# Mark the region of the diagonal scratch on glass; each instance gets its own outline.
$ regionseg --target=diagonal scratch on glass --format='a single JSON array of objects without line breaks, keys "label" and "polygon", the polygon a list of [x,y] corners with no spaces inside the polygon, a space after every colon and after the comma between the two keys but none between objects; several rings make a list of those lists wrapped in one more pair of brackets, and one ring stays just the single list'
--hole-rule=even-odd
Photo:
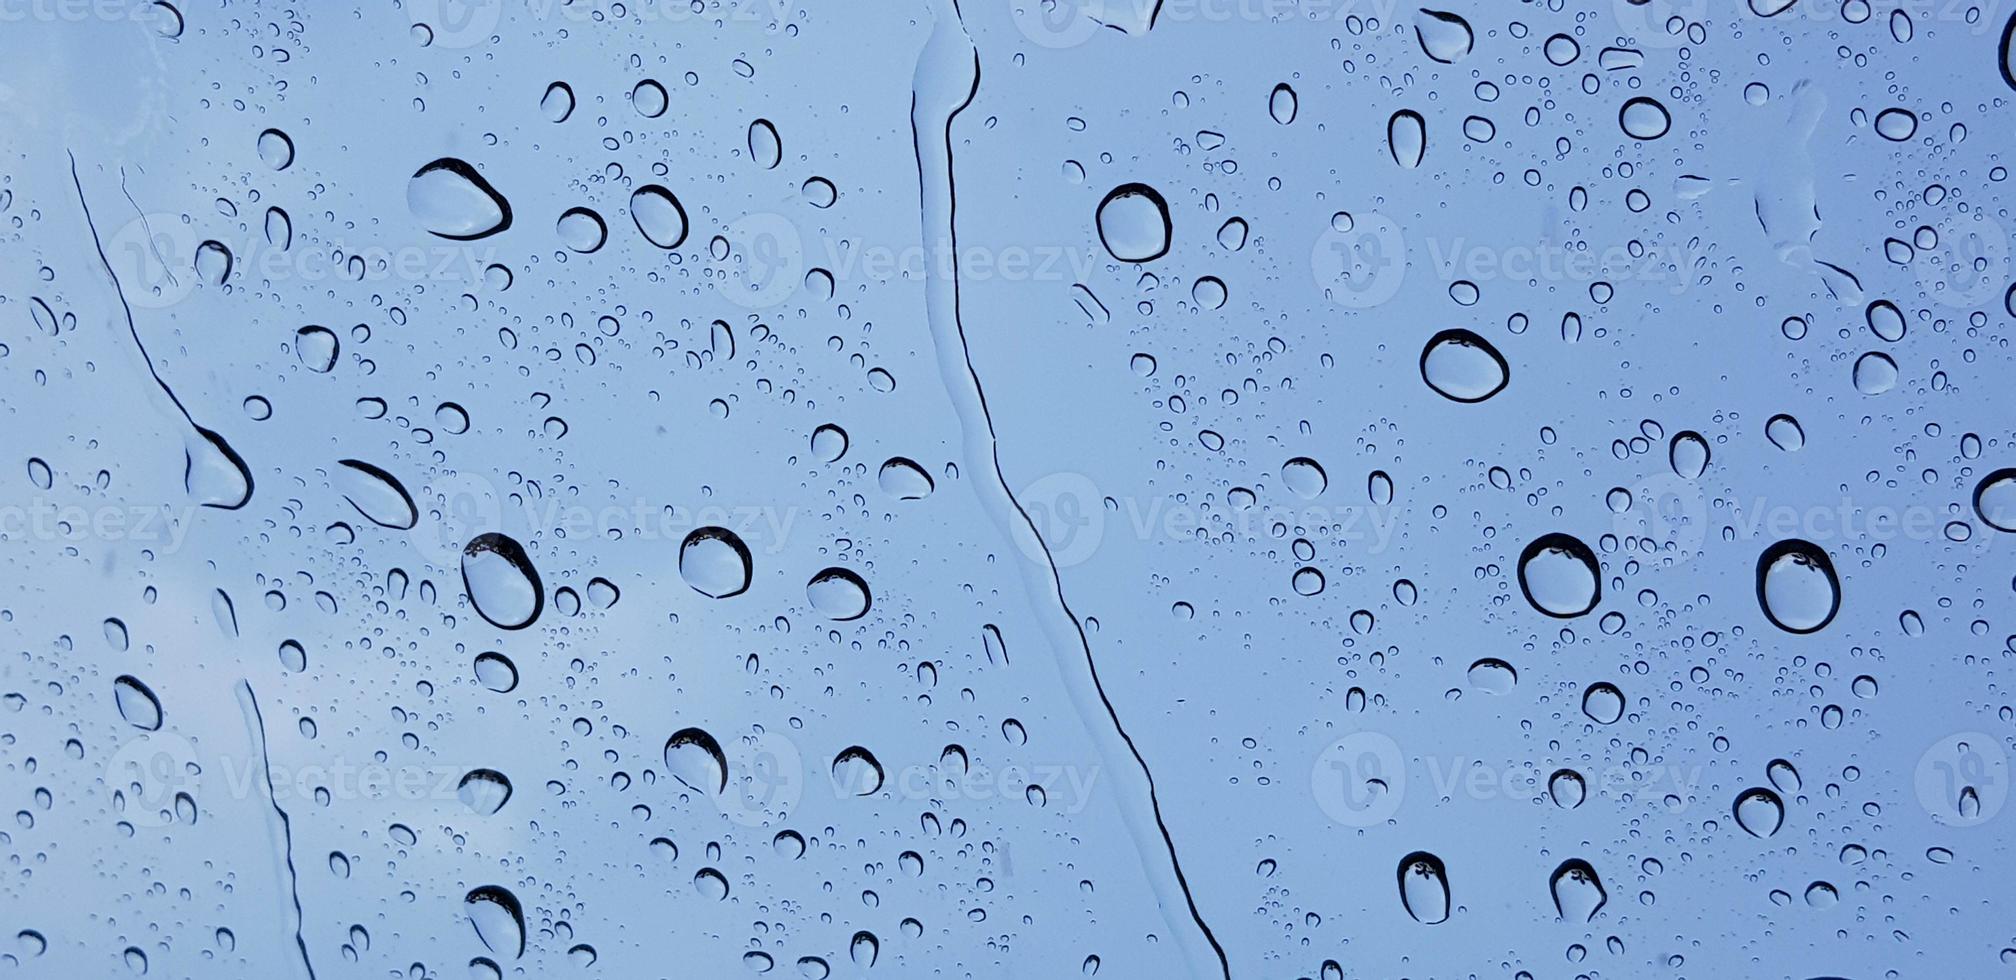
[{"label": "diagonal scratch on glass", "polygon": [[[936,21],[920,55],[913,79],[912,127],[919,173],[925,254],[951,256],[950,275],[929,275],[926,280],[927,319],[940,372],[959,416],[969,468],[988,477],[974,483],[984,508],[997,526],[1032,561],[1018,563],[1032,597],[1039,597],[1039,617],[1058,656],[1055,662],[1077,710],[1105,759],[1132,761],[1132,765],[1109,766],[1127,786],[1118,803],[1164,914],[1195,976],[1232,976],[1226,954],[1197,907],[1160,808],[1152,773],[1104,690],[1081,621],[1069,605],[1051,552],[1024,508],[1009,489],[999,461],[996,435],[979,376],[971,361],[959,308],[956,190],[952,166],[951,125],[971,102],[979,87],[979,55],[963,25],[956,0],[930,0]],[[1152,832],[1161,839],[1164,853],[1156,854],[1146,842]],[[1067,662],[1063,652],[1074,649],[1082,653],[1082,664]],[[1190,921],[1182,922],[1175,907],[1180,903]]]}]

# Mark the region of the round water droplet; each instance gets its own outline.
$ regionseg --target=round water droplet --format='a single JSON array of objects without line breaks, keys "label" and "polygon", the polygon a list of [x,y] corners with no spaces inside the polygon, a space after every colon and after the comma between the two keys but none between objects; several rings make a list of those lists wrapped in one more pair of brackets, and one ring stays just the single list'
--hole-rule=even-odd
[{"label": "round water droplet", "polygon": [[1487,340],[1467,329],[1455,328],[1441,331],[1429,340],[1421,354],[1419,368],[1424,381],[1439,394],[1457,402],[1474,403],[1486,400],[1505,388],[1509,381],[1509,368],[1503,356]]},{"label": "round water droplet", "polygon": [[1973,506],[1980,519],[1990,527],[2003,532],[2016,533],[2016,468],[2003,468],[1990,473],[1979,482],[1973,495]]},{"label": "round water droplet", "polygon": [[906,457],[893,457],[883,463],[878,472],[878,483],[883,492],[899,500],[911,500],[922,499],[930,495],[936,485],[923,467]]},{"label": "round water droplet", "polygon": [[1862,355],[1854,364],[1852,375],[1855,388],[1864,395],[1876,395],[1884,393],[1895,387],[1899,374],[1896,362],[1887,355],[1880,352],[1870,352]]},{"label": "round water droplet", "polygon": [[1486,658],[1475,661],[1468,669],[1467,678],[1473,688],[1491,694],[1509,694],[1516,686],[1517,672],[1511,664],[1496,658]]},{"label": "round water droplet", "polygon": [[1607,682],[1597,682],[1586,687],[1582,700],[1582,710],[1586,716],[1600,724],[1614,724],[1622,718],[1626,707],[1624,695],[1616,686]]},{"label": "round water droplet", "polygon": [[637,228],[650,243],[661,249],[669,250],[678,248],[688,236],[688,218],[683,206],[668,188],[652,183],[640,188],[632,194],[629,205],[630,213]]},{"label": "round water droplet", "polygon": [[1574,809],[1580,806],[1586,798],[1586,782],[1580,774],[1570,769],[1560,769],[1551,775],[1548,782],[1548,792],[1551,800],[1561,809]]},{"label": "round water droplet", "polygon": [[473,664],[474,674],[478,683],[490,691],[498,693],[508,693],[517,687],[519,680],[518,670],[510,659],[499,652],[485,652],[476,657]]},{"label": "round water droplet", "polygon": [[292,164],[295,154],[294,144],[289,136],[280,130],[269,128],[260,133],[257,139],[257,152],[262,161],[273,170],[278,171],[285,170]]},{"label": "round water droplet", "polygon": [[1158,191],[1143,183],[1126,183],[1115,188],[1101,201],[1096,213],[1096,223],[1102,242],[1113,257],[1121,262],[1147,262],[1163,256],[1170,248],[1172,226],[1166,201]]},{"label": "round water droplet", "polygon": [[440,158],[420,168],[409,181],[406,195],[409,209],[427,231],[439,237],[454,240],[476,240],[507,230],[512,222],[511,208],[505,198],[466,162],[455,158]]},{"label": "round water droplet", "polygon": [[1595,608],[1601,597],[1600,569],[1594,552],[1579,539],[1563,533],[1549,533],[1534,540],[1523,550],[1518,563],[1518,574],[1522,592],[1533,607],[1544,614],[1555,618],[1572,618],[1587,614]]},{"label": "round water droplet", "polygon": [[879,791],[884,781],[884,771],[879,761],[865,747],[851,746],[838,753],[832,763],[831,771],[834,783],[842,792],[856,796],[869,796]]},{"label": "round water droplet", "polygon": [[461,570],[466,594],[471,605],[484,620],[501,629],[516,630],[530,626],[542,612],[544,601],[543,586],[529,557],[519,542],[503,533],[489,532],[476,536],[465,546],[461,561]]},{"label": "round water droplet", "polygon": [[305,368],[316,373],[330,373],[336,365],[340,352],[340,340],[334,332],[322,326],[307,326],[296,331],[294,348],[297,359]]},{"label": "round water droplet", "polygon": [[1706,439],[1699,433],[1688,429],[1676,434],[1669,443],[1669,463],[1674,473],[1684,479],[1691,480],[1697,479],[1704,473],[1712,458],[1712,452]]},{"label": "round water droplet", "polygon": [[868,612],[872,603],[870,591],[864,580],[851,570],[838,567],[828,567],[815,574],[807,583],[806,590],[807,598],[813,608],[828,618],[837,621],[848,621],[860,618]]},{"label": "round water droplet", "polygon": [[1295,495],[1304,499],[1314,499],[1327,489],[1327,474],[1319,463],[1307,457],[1296,457],[1285,462],[1281,469],[1281,477],[1284,485]]},{"label": "round water droplet", "polygon": [[844,456],[849,446],[849,438],[845,430],[831,423],[818,426],[813,432],[810,442],[810,451],[813,458],[825,463],[836,462]]},{"label": "round water droplet", "polygon": [[556,233],[564,246],[577,253],[592,253],[600,249],[606,241],[607,233],[606,223],[598,213],[586,207],[575,207],[567,210],[556,220]]},{"label": "round water droplet", "polygon": [[1762,611],[1773,624],[1786,631],[1797,634],[1813,633],[1825,627],[1836,615],[1841,601],[1840,586],[1831,560],[1818,546],[1804,540],[1788,539],[1774,544],[1760,555],[1756,573],[1756,591]]},{"label": "round water droplet", "polygon": [[697,529],[687,535],[682,543],[679,554],[679,570],[682,577],[695,591],[711,598],[721,599],[741,594],[749,587],[752,573],[752,559],[748,548],[738,536],[724,527],[712,526]]},{"label": "round water droplet", "polygon": [[1746,790],[1737,797],[1732,808],[1732,815],[1741,828],[1756,838],[1768,838],[1774,835],[1782,825],[1784,816],[1784,805],[1778,794],[1770,789],[1758,787]]},{"label": "round water droplet", "polygon": [[665,113],[669,105],[669,97],[663,85],[654,79],[645,79],[634,86],[630,94],[630,100],[633,107],[638,113],[646,118],[657,118]]},{"label": "round water droplet", "polygon": [[1669,131],[1671,123],[1670,115],[1664,105],[1653,99],[1641,96],[1632,98],[1623,105],[1619,114],[1619,124],[1626,134],[1636,139],[1650,140],[1662,137]]}]

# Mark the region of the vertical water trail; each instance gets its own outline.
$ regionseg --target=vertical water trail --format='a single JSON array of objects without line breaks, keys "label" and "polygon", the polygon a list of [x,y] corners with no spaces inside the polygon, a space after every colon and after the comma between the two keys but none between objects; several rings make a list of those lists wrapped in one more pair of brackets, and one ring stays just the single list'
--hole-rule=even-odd
[{"label": "vertical water trail", "polygon": [[221,435],[200,425],[158,371],[140,335],[124,288],[111,264],[83,191],[73,152],[69,157],[70,171],[79,203],[101,265],[112,285],[137,354],[156,388],[149,395],[158,403],[163,396],[189,428],[184,437],[185,458],[184,487],[197,494],[199,484],[203,484],[204,506],[228,510],[237,510],[250,501],[254,484],[249,468],[238,454]]},{"label": "vertical water trail", "polygon": [[299,897],[298,876],[292,851],[291,819],[278,800],[274,788],[263,715],[257,704],[256,695],[248,681],[242,679],[234,686],[252,738],[258,750],[268,801],[279,820],[283,850],[282,857],[290,892],[295,940],[308,980],[317,980],[305,941],[303,908]]},{"label": "vertical water trail", "polygon": [[[918,60],[913,80],[912,126],[919,172],[925,254],[934,260],[927,263],[926,292],[927,317],[940,372],[959,417],[966,463],[984,510],[1027,560],[1017,562],[1076,710],[1120,789],[1117,799],[1143,867],[1193,977],[1232,976],[1226,954],[1198,910],[1161,811],[1151,771],[1103,689],[1082,623],[1067,602],[1051,552],[1024,508],[1009,489],[999,461],[994,428],[960,321],[955,187],[951,143],[951,122],[971,103],[979,84],[979,55],[960,18],[957,0],[930,0],[936,21]],[[1149,841],[1159,837],[1160,851]]]}]

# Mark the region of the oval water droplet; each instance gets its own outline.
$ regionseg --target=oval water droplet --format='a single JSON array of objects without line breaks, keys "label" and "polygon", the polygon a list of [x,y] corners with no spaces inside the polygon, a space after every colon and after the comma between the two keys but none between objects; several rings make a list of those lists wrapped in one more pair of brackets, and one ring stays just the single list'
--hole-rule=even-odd
[{"label": "oval water droplet", "polygon": [[1608,682],[1596,682],[1585,689],[1582,700],[1582,709],[1585,715],[1599,724],[1614,724],[1622,718],[1626,706],[1624,696],[1620,689]]},{"label": "oval water droplet", "polygon": [[409,530],[417,524],[418,513],[413,498],[400,482],[389,473],[371,464],[358,460],[340,460],[332,479],[337,489],[358,513],[379,526],[397,530]]},{"label": "oval water droplet", "polygon": [[1427,342],[1420,357],[1419,368],[1424,381],[1439,394],[1457,402],[1474,403],[1486,400],[1504,389],[1509,382],[1509,365],[1494,346],[1477,334],[1466,329],[1455,328],[1441,331]]},{"label": "oval water droplet", "polygon": [[1619,123],[1624,132],[1635,139],[1648,140],[1657,139],[1666,135],[1670,128],[1671,117],[1664,105],[1653,99],[1641,96],[1630,99],[1620,108]]},{"label": "oval water droplet", "polygon": [[1410,109],[1401,109],[1392,114],[1388,121],[1387,138],[1390,156],[1401,168],[1416,169],[1424,159],[1427,141],[1425,121],[1420,114]]},{"label": "oval water droplet", "polygon": [[884,781],[884,771],[881,764],[869,750],[860,746],[850,746],[837,754],[832,763],[831,769],[833,782],[841,791],[856,796],[869,796],[879,791]]},{"label": "oval water droplet", "polygon": [[332,372],[340,355],[341,341],[334,332],[325,327],[312,325],[296,330],[294,348],[297,359],[305,368],[316,373],[327,373]]},{"label": "oval water droplet", "polygon": [[488,532],[471,539],[462,551],[461,568],[466,597],[477,613],[490,624],[504,630],[517,630],[530,626],[538,617],[544,605],[543,585],[527,553],[517,540],[498,532]]},{"label": "oval water droplet", "polygon": [[1893,343],[1902,340],[1907,331],[1906,319],[1900,309],[1889,300],[1878,300],[1869,304],[1865,312],[1865,319],[1871,331],[1884,341]]},{"label": "oval water droplet", "polygon": [[603,218],[594,210],[584,207],[575,207],[567,210],[556,221],[556,234],[564,246],[577,253],[586,254],[598,251],[607,240],[607,225]]},{"label": "oval water droplet", "polygon": [[465,898],[464,910],[479,939],[488,951],[498,956],[523,957],[525,943],[525,928],[522,907],[514,894],[501,886],[485,885],[470,891]]},{"label": "oval water droplet", "polygon": [[669,97],[662,84],[654,79],[645,79],[634,86],[630,94],[630,100],[633,107],[638,113],[646,118],[656,118],[663,115],[669,106]]},{"label": "oval water droplet", "polygon": [[781,139],[773,123],[766,119],[758,118],[749,125],[747,135],[747,145],[751,160],[764,169],[774,169],[781,161],[782,152]]},{"label": "oval water droplet", "polygon": [[711,598],[721,599],[739,595],[749,587],[752,573],[752,559],[746,544],[733,532],[718,526],[698,528],[686,536],[680,548],[678,565],[681,576],[695,591]]},{"label": "oval water droplet", "polygon": [[1430,853],[1417,851],[1402,858],[1398,867],[1398,883],[1403,907],[1413,919],[1424,924],[1437,924],[1447,921],[1450,915],[1451,895],[1446,869],[1441,859]]},{"label": "oval water droplet", "polygon": [[257,152],[262,161],[273,170],[278,171],[285,170],[292,164],[295,154],[294,144],[289,136],[281,130],[270,128],[263,131],[257,138]]},{"label": "oval water droplet", "polygon": [[1787,452],[1796,452],[1803,448],[1805,441],[1805,435],[1799,422],[1793,416],[1779,413],[1766,422],[1766,434],[1769,441],[1778,448]]},{"label": "oval water droplet", "polygon": [[1519,559],[1517,569],[1522,592],[1533,607],[1544,614],[1556,618],[1571,618],[1585,615],[1596,607],[1601,597],[1600,568],[1594,552],[1582,541],[1570,535],[1556,532],[1541,536],[1526,546]]},{"label": "oval water droplet", "polygon": [[2003,468],[1991,472],[1978,483],[1973,495],[1973,506],[1980,519],[1990,527],[2003,532],[2016,533],[2016,468]]},{"label": "oval water droplet", "polygon": [[120,675],[115,679],[113,686],[115,705],[122,719],[142,730],[153,731],[159,730],[163,723],[163,712],[158,698],[146,685],[131,675]]},{"label": "oval water droplet", "polygon": [[670,250],[678,248],[686,239],[689,227],[688,218],[683,206],[668,188],[656,184],[650,184],[640,188],[631,195],[629,209],[636,227],[650,243],[661,249]]},{"label": "oval water droplet", "polygon": [[927,472],[916,462],[904,457],[893,457],[883,463],[878,472],[878,483],[883,492],[899,500],[917,500],[929,496],[935,488],[934,482]]},{"label": "oval water droplet", "polygon": [[1773,624],[1786,631],[1797,634],[1813,633],[1825,627],[1836,616],[1841,600],[1840,585],[1830,558],[1816,545],[1800,539],[1787,539],[1772,545],[1759,556],[1756,574],[1756,592],[1762,611]]},{"label": "oval water droplet", "polygon": [[1269,114],[1278,124],[1287,125],[1293,122],[1298,112],[1298,98],[1294,89],[1285,83],[1275,85],[1269,97]]},{"label": "oval water droplet", "polygon": [[1114,258],[1123,262],[1146,262],[1162,257],[1170,248],[1172,226],[1167,204],[1160,193],[1148,185],[1136,182],[1123,184],[1110,191],[1099,205],[1096,214],[1096,224],[1103,244]]},{"label": "oval water droplet", "polygon": [[1476,661],[1469,667],[1466,675],[1471,687],[1492,694],[1508,694],[1515,688],[1518,674],[1512,665],[1503,660],[1495,658],[1485,658]]},{"label": "oval water droplet", "polygon": [[548,86],[540,102],[540,111],[547,120],[554,123],[560,123],[566,121],[574,111],[576,103],[573,90],[566,82],[556,81]]},{"label": "oval water droplet", "polygon": [[473,812],[486,816],[495,814],[507,803],[512,794],[512,787],[508,779],[501,773],[491,769],[476,769],[465,774],[458,784],[457,793],[458,799]]},{"label": "oval water droplet", "polygon": [[828,618],[837,621],[848,621],[860,618],[868,612],[872,603],[869,587],[859,575],[848,569],[837,567],[828,567],[815,574],[807,583],[806,590],[807,598],[813,608]]},{"label": "oval water droplet", "polygon": [[837,425],[829,423],[818,426],[813,432],[810,442],[810,451],[813,458],[825,463],[836,462],[844,456],[849,446],[849,438],[845,430]]},{"label": "oval water droplet", "polygon": [[1548,792],[1551,799],[1561,809],[1574,809],[1580,806],[1586,798],[1586,782],[1580,774],[1570,769],[1560,769],[1551,775],[1548,782]]},{"label": "oval water droplet", "polygon": [[1908,110],[1897,108],[1889,108],[1879,113],[1874,122],[1875,131],[1886,140],[1897,142],[1908,141],[1915,135],[1918,123],[1916,115]]},{"label": "oval water droplet", "polygon": [[1899,374],[1896,362],[1886,354],[1879,352],[1864,353],[1855,363],[1852,372],[1853,385],[1861,393],[1867,395],[1877,395],[1885,393],[1895,387]]},{"label": "oval water droplet", "polygon": [[440,158],[422,167],[408,180],[407,199],[409,209],[429,233],[451,240],[476,240],[504,231],[512,225],[512,212],[507,200],[469,164],[457,158]]},{"label": "oval water droplet", "polygon": [[692,789],[711,794],[725,792],[727,780],[727,762],[723,750],[711,734],[699,728],[685,728],[669,737],[663,749],[663,755],[668,774]]},{"label": "oval water droplet", "polygon": [[1671,440],[1669,446],[1669,463],[1674,473],[1684,479],[1693,480],[1698,478],[1704,473],[1712,458],[1712,451],[1706,439],[1700,433],[1690,430],[1678,432]]},{"label": "oval water droplet", "polygon": [[494,651],[480,654],[474,659],[473,668],[477,682],[490,691],[498,693],[507,693],[515,689],[519,680],[518,672],[513,662],[503,654]]},{"label": "oval water droplet", "polygon": [[1327,474],[1320,464],[1308,457],[1296,457],[1285,462],[1280,470],[1283,483],[1293,494],[1304,499],[1313,499],[1327,490]]},{"label": "oval water droplet", "polygon": [[1451,64],[1469,54],[1474,42],[1474,33],[1467,20],[1457,14],[1422,8],[1414,17],[1414,29],[1419,46],[1430,59],[1443,64]]}]

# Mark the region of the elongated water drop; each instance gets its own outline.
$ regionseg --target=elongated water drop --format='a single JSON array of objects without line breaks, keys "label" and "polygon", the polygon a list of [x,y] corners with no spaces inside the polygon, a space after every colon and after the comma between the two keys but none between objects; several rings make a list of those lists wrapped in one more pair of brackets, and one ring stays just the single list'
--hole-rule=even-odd
[{"label": "elongated water drop", "polygon": [[1437,924],[1445,921],[1450,917],[1451,895],[1445,866],[1441,859],[1431,853],[1418,851],[1401,858],[1398,870],[1398,881],[1403,907],[1413,919],[1424,924]]},{"label": "elongated water drop", "polygon": [[457,158],[441,158],[422,166],[409,181],[406,194],[409,208],[425,229],[436,236],[452,240],[476,240],[507,230],[512,222],[512,212],[507,200],[469,164]]},{"label": "elongated water drop", "polygon": [[1595,869],[1585,860],[1573,857],[1557,867],[1549,880],[1558,916],[1571,922],[1590,922],[1607,902],[1607,894]]},{"label": "elongated water drop", "polygon": [[464,910],[479,939],[490,953],[515,959],[523,957],[525,945],[525,928],[522,907],[515,895],[501,886],[485,885],[470,891],[465,898]]},{"label": "elongated water drop", "polygon": [[747,144],[751,160],[764,169],[774,169],[781,161],[782,152],[781,139],[773,123],[766,119],[758,118],[749,125],[747,136]]},{"label": "elongated water drop", "polygon": [[689,727],[676,732],[668,738],[663,749],[663,755],[668,774],[695,790],[711,794],[718,794],[725,791],[727,782],[727,763],[725,755],[717,740],[703,729]]},{"label": "elongated water drop", "polygon": [[159,730],[163,723],[163,712],[158,698],[145,684],[130,675],[121,675],[115,679],[113,686],[115,705],[122,719],[142,730],[153,731]]},{"label": "elongated water drop", "polygon": [[677,249],[688,236],[688,218],[683,206],[668,188],[654,183],[640,188],[631,195],[629,207],[634,223],[641,233],[652,245],[665,250]]},{"label": "elongated water drop", "polygon": [[379,526],[397,530],[412,529],[417,523],[417,510],[413,498],[400,481],[381,468],[359,460],[347,459],[340,461],[332,479],[340,493],[363,516]]},{"label": "elongated water drop", "polygon": [[484,620],[501,629],[516,630],[530,626],[542,612],[544,601],[543,585],[529,557],[520,542],[499,532],[488,532],[473,538],[463,549],[461,568],[466,594],[471,605]]},{"label": "elongated water drop", "polygon": [[1689,429],[1675,435],[1669,443],[1669,463],[1674,473],[1684,479],[1691,480],[1696,479],[1704,473],[1712,458],[1712,452],[1706,439],[1699,433]]},{"label": "elongated water drop", "polygon": [[1454,13],[1421,8],[1414,17],[1414,28],[1417,41],[1422,50],[1430,59],[1443,64],[1451,64],[1469,54],[1474,42],[1474,32],[1466,19]]},{"label": "elongated water drop", "polygon": [[1402,109],[1393,113],[1388,122],[1387,133],[1389,152],[1394,162],[1403,168],[1414,169],[1421,164],[1425,155],[1427,139],[1425,121],[1420,114],[1410,109]]}]

